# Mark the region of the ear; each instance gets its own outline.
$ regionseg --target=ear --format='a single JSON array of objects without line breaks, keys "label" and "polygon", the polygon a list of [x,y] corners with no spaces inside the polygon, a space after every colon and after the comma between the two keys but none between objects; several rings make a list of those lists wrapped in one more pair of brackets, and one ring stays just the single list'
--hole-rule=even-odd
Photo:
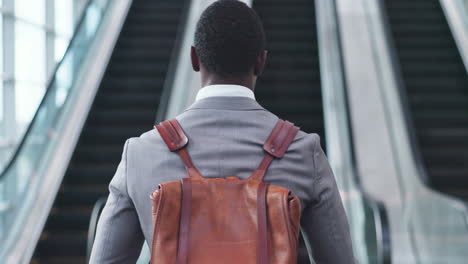
[{"label": "ear", "polygon": [[262,54],[258,56],[257,61],[254,68],[254,75],[259,76],[262,74],[266,63],[267,58],[267,54],[268,52],[269,51],[265,50],[261,53]]},{"label": "ear", "polygon": [[191,61],[192,67],[195,72],[199,72],[200,70],[200,64],[198,56],[196,52],[196,50],[194,46],[191,46]]}]

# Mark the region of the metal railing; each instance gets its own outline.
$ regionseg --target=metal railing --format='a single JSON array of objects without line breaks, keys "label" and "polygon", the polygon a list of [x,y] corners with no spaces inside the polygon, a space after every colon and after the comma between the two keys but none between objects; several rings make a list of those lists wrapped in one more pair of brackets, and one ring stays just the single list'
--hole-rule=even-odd
[{"label": "metal railing", "polygon": [[[51,74],[46,86],[46,90],[39,104],[37,109],[43,109],[49,100],[47,98],[51,98],[50,94],[55,90],[59,89],[57,85],[57,77],[59,73],[59,69],[62,69],[64,64],[68,63],[67,59],[70,55],[66,56],[67,54],[71,54],[80,41],[80,36],[79,32],[76,32],[78,29],[83,28],[83,26],[86,22],[86,12],[83,12],[81,15],[79,20],[75,27],[75,32],[70,40],[69,44],[67,47],[61,60],[56,64],[52,74]],[[40,118],[39,116],[39,111],[36,111],[34,115],[32,120],[27,127],[25,132],[20,142],[13,151],[13,155],[12,155],[4,168],[0,172],[0,179],[3,178],[7,171],[14,165],[15,161],[20,154],[23,147],[26,142],[28,137],[32,133],[31,131]],[[90,8],[93,0],[87,0],[85,10]],[[14,77],[8,77],[12,79]]]}]

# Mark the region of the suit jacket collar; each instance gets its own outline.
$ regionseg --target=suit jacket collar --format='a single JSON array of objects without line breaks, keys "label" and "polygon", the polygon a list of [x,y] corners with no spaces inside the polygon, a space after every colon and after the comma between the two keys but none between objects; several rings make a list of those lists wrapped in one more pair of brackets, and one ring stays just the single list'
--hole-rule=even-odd
[{"label": "suit jacket collar", "polygon": [[257,101],[247,97],[235,96],[213,96],[198,100],[188,107],[185,111],[197,109],[204,109],[237,110],[241,111],[250,110],[267,110],[260,105]]},{"label": "suit jacket collar", "polygon": [[244,86],[239,85],[227,84],[217,84],[215,85],[210,85],[203,87],[198,91],[196,96],[195,101],[209,97],[216,96],[239,96],[248,97],[255,100],[255,96],[253,91],[249,88]]}]

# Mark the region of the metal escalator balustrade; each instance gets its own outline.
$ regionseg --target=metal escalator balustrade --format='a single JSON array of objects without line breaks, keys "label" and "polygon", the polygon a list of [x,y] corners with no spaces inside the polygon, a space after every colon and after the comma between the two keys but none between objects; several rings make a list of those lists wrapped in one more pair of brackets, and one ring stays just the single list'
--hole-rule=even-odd
[{"label": "metal escalator balustrade", "polygon": [[404,87],[402,92],[408,104],[410,119],[414,128],[414,133],[426,173],[428,177],[427,181],[435,190],[468,200],[468,80],[466,71],[448,25],[442,9],[438,0],[415,0],[411,1],[397,0],[386,0],[385,4],[390,26],[390,31],[394,39],[397,56],[399,60]]},{"label": "metal escalator balustrade", "polygon": [[156,114],[178,27],[184,0],[173,1],[156,1],[134,0],[132,4],[103,79],[66,173],[36,250],[33,263],[85,263],[89,220],[95,201],[108,193],[108,185],[120,161],[124,142],[127,138],[139,135],[152,128]]},{"label": "metal escalator balustrade", "polygon": [[318,40],[324,121],[325,132],[328,139],[327,144],[329,162],[334,174],[341,194],[348,219],[354,254],[357,263],[366,264],[383,264],[392,263],[391,252],[391,238],[387,208],[383,203],[368,193],[363,184],[364,177],[358,167],[351,123],[351,109],[348,94],[350,88],[345,77],[344,49],[342,39],[340,35],[341,29],[340,21],[343,17],[339,13],[337,3],[333,1],[315,1],[317,18]]},{"label": "metal escalator balustrade", "polygon": [[[255,0],[252,5],[262,20],[266,32],[268,57],[264,73],[258,81],[255,91],[259,103],[282,118],[290,121],[301,127],[303,131],[318,133],[322,139],[322,146],[325,147],[324,140],[324,128],[321,95],[317,37],[315,12],[313,0],[293,0],[289,1],[273,0]],[[306,248],[302,237],[298,259],[298,263],[310,263]]]},{"label": "metal escalator balustrade", "polygon": [[[29,261],[41,227],[45,218],[45,213],[49,208],[51,195],[56,191],[57,183],[61,178],[61,167],[56,165],[67,159],[67,154],[62,152],[60,156],[54,154],[54,150],[67,151],[63,143],[66,136],[67,145],[73,145],[75,137],[74,128],[81,127],[80,115],[88,109],[86,104],[93,93],[94,84],[100,73],[100,67],[107,62],[108,57],[106,51],[109,46],[113,46],[113,34],[120,27],[119,20],[125,10],[125,2],[116,3],[111,1],[103,0],[88,0],[84,6],[84,10],[62,59],[56,66],[35,114],[11,159],[0,175],[0,263],[25,263]],[[111,26],[109,22],[109,12],[113,15],[115,20]],[[88,71],[93,71],[95,77],[87,78]],[[101,52],[99,59],[91,59],[97,52]],[[107,39],[106,44],[96,44],[100,40]],[[74,122],[67,122],[70,117],[75,119]],[[94,65],[89,65],[92,60]]]}]

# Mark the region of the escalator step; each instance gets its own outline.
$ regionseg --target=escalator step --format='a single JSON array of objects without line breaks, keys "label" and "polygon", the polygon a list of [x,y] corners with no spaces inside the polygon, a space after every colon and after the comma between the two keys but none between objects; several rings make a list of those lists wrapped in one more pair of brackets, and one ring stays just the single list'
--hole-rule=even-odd
[{"label": "escalator step", "polygon": [[89,227],[89,223],[92,210],[92,207],[88,206],[82,207],[69,207],[68,206],[61,208],[52,208],[47,225],[45,228],[46,229],[52,232],[65,232],[68,230],[77,230],[86,232]]},{"label": "escalator step", "polygon": [[158,35],[164,37],[168,37],[172,34],[177,30],[177,25],[167,24],[163,26],[162,25],[157,27],[153,25],[142,24],[138,24],[136,25],[132,25],[128,27],[124,28],[121,34],[126,37],[138,37],[144,35],[150,34],[151,35]]},{"label": "escalator step", "polygon": [[[66,208],[72,210],[76,210],[85,208],[90,209],[95,202],[104,195],[108,193],[108,184],[70,184],[68,183],[63,185],[60,190],[55,203],[56,207],[62,208]],[[75,211],[78,213],[84,213],[84,211]],[[100,175],[94,174],[95,177],[99,177]],[[75,208],[80,207],[82,208]]]},{"label": "escalator step", "polygon": [[145,109],[146,108],[138,109],[135,108],[130,110],[123,109],[109,110],[102,110],[98,111],[91,116],[89,120],[91,124],[118,124],[139,125],[145,124],[149,127],[154,123],[155,109],[151,110]]},{"label": "escalator step", "polygon": [[108,73],[112,76],[116,75],[121,76],[131,76],[135,77],[144,76],[153,76],[155,75],[164,76],[167,68],[167,64],[163,64],[155,62],[150,63],[146,62],[142,62],[137,65],[132,65],[132,67],[128,67],[128,64],[114,64],[110,65]]},{"label": "escalator step", "polygon": [[109,162],[103,163],[98,163],[78,161],[73,161],[69,168],[67,172],[66,177],[63,182],[66,184],[108,184],[113,175],[114,175],[118,166],[114,163]]},{"label": "escalator step", "polygon": [[48,256],[63,257],[83,257],[86,250],[87,236],[87,232],[68,232],[44,232],[41,236],[36,252],[37,252],[36,257]]},{"label": "escalator step", "polygon": [[404,49],[399,51],[399,57],[404,60],[410,62],[414,62],[418,60],[438,62],[452,61],[458,58],[458,54],[454,53],[450,50],[436,49],[432,50],[429,52],[423,48],[411,50]]},{"label": "escalator step", "polygon": [[121,63],[130,62],[134,62],[134,61],[138,62],[142,61],[144,62],[148,61],[163,60],[167,55],[170,51],[165,49],[166,50],[158,50],[154,48],[154,49],[143,50],[139,49],[128,49],[124,52],[119,53],[112,57],[113,61],[114,62]]},{"label": "escalator step", "polygon": [[101,145],[97,151],[95,144],[91,145],[79,144],[74,152],[80,157],[79,161],[96,162],[102,162],[107,160],[118,163],[120,161],[122,152],[122,145]]},{"label": "escalator step", "polygon": [[[129,92],[141,94],[144,92],[146,92],[145,96],[149,96],[155,93],[156,89],[159,95],[161,82],[164,81],[160,77],[156,76],[148,76],[136,78],[129,78],[120,76],[113,78],[108,78],[106,75],[101,84],[101,90],[102,88],[105,94],[106,92],[113,93],[122,93]],[[150,58],[145,58],[148,60],[153,60]]]},{"label": "escalator step", "polygon": [[100,143],[104,145],[111,144],[119,146],[123,149],[123,145],[128,136],[133,133],[137,136],[153,128],[152,126],[115,126],[93,125],[89,125],[86,129],[82,134],[81,138],[81,142],[85,145],[95,144]]},{"label": "escalator step", "polygon": [[[155,94],[154,92],[146,93],[135,93],[134,91],[130,93],[108,93],[105,97],[101,97],[96,100],[96,104],[100,107],[107,108],[107,107],[122,108],[133,107],[138,106],[150,108],[152,109],[158,103],[160,98],[160,94]],[[153,89],[156,90],[156,88]]]}]

